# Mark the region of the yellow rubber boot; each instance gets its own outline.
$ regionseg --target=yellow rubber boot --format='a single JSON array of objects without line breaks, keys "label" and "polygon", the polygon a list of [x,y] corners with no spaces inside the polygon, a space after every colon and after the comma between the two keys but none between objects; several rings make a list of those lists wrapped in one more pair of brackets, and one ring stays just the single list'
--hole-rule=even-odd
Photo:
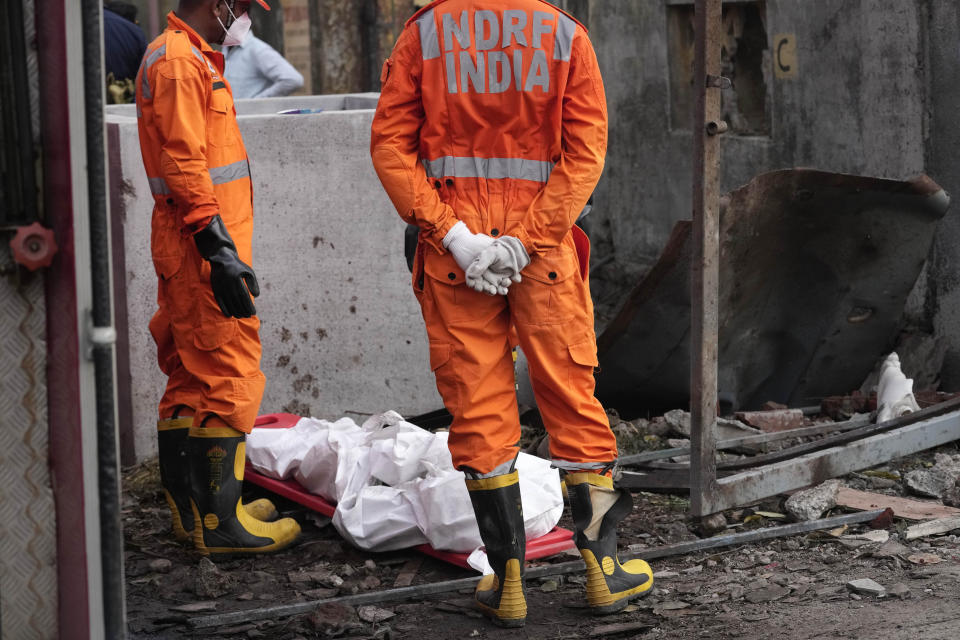
[{"label": "yellow rubber boot", "polygon": [[190,427],[186,453],[190,463],[191,505],[194,520],[193,537],[196,548],[203,554],[225,555],[267,553],[280,550],[294,542],[300,532],[299,524],[291,517],[272,522],[263,522],[252,517],[241,502],[241,490],[245,464],[245,434],[229,427]]},{"label": "yellow rubber boot", "polygon": [[616,527],[632,510],[632,498],[629,492],[614,490],[611,478],[594,473],[567,473],[565,480],[576,530],[575,541],[585,563],[587,576],[586,593],[591,612],[598,615],[613,613],[622,610],[633,600],[648,594],[653,586],[653,572],[648,563],[641,559],[632,559],[622,565],[617,555]]},{"label": "yellow rubber boot", "polygon": [[[189,430],[193,425],[193,416],[186,416],[159,420],[157,424],[158,434],[158,451],[160,474],[166,500],[171,512],[173,534],[178,540],[186,542],[193,539],[194,520],[190,502],[190,487],[189,470],[186,459],[186,444]],[[268,499],[262,498],[243,505],[249,516],[262,521],[269,521],[277,518],[279,514],[274,504]]]},{"label": "yellow rubber boot", "polygon": [[475,600],[479,609],[496,624],[505,627],[522,627],[525,623],[527,609],[523,589],[523,575],[525,556],[525,538],[518,472],[487,478],[466,480],[467,486],[489,562],[495,573],[483,576],[476,588]]}]

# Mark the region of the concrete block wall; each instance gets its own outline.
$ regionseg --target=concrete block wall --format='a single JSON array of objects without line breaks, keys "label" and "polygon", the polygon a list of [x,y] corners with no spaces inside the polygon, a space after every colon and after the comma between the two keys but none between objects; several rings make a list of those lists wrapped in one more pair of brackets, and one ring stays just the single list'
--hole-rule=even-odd
[{"label": "concrete block wall", "polygon": [[[917,68],[922,57],[921,2],[898,0],[833,0],[815,3],[793,0],[767,0],[764,4],[768,59],[764,67],[770,129],[767,135],[723,135],[722,140],[722,189],[729,192],[761,172],[797,166],[899,179],[910,177],[924,171],[924,115],[925,79]],[[617,260],[641,272],[658,256],[675,222],[691,217],[692,143],[690,116],[676,123],[671,117],[671,61],[668,54],[668,12],[689,3],[673,0],[612,3],[592,0],[589,13],[590,33],[605,81],[610,120],[610,139],[605,172],[594,198],[594,227],[602,217]],[[798,70],[792,78],[775,78],[771,53],[775,34],[792,34],[797,45]]]},{"label": "concrete block wall", "polygon": [[[381,187],[369,159],[369,132],[377,94],[342,95],[238,101],[239,124],[251,160],[255,206],[254,266],[262,289],[256,305],[261,319],[262,367],[268,381],[260,413],[283,411],[329,419],[348,416],[357,418],[391,409],[408,416],[443,407],[429,367],[427,340],[403,255],[403,225]],[[125,461],[140,460],[155,454],[156,405],[165,381],[155,362],[155,347],[146,327],[156,307],[156,280],[148,247],[152,204],[140,154],[135,115],[128,105],[109,108],[107,119],[113,195],[114,243],[122,246],[122,260],[114,269],[123,277],[125,301],[118,310],[118,324],[125,313],[128,339],[129,377],[124,377],[122,361],[118,392],[128,398],[127,420],[133,423],[125,449]],[[294,108],[326,109],[319,114],[275,115],[277,110]]]}]

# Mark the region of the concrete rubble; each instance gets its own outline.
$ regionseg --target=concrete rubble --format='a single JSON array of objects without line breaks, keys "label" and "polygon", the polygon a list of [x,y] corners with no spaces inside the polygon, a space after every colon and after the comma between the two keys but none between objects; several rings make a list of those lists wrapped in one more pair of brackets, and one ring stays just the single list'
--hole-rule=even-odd
[{"label": "concrete rubble", "polygon": [[797,492],[788,498],[785,503],[785,508],[790,515],[801,521],[818,519],[829,509],[836,506],[837,494],[841,484],[840,480],[829,480],[815,487]]},{"label": "concrete rubble", "polygon": [[886,588],[869,578],[861,578],[847,583],[847,587],[851,592],[877,596],[881,596],[886,594]]},{"label": "concrete rubble", "polygon": [[804,415],[802,409],[781,409],[777,410],[739,412],[735,414],[737,419],[764,432],[774,432],[798,428],[804,425]]},{"label": "concrete rubble", "polygon": [[233,591],[239,585],[236,577],[219,569],[209,558],[202,558],[199,563],[196,578],[195,592],[197,596],[202,597],[217,598]]},{"label": "concrete rubble", "polygon": [[948,491],[952,489],[960,478],[960,455],[949,456],[945,454],[937,454],[934,466],[928,469],[919,469],[907,473],[904,479],[907,487],[912,491],[920,495],[936,498],[941,498]]},{"label": "concrete rubble", "polygon": [[[715,432],[717,440],[720,440],[759,434],[760,430],[742,423],[738,420],[717,418]],[[666,423],[677,433],[687,438],[691,437],[691,417],[689,412],[679,409],[666,412],[663,417]]]}]

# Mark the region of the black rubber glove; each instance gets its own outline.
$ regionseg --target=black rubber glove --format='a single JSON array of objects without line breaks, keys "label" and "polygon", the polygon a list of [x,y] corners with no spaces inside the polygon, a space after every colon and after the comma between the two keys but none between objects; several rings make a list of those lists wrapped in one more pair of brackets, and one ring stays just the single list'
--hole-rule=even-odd
[{"label": "black rubber glove", "polygon": [[259,286],[253,269],[238,258],[236,247],[223,223],[221,218],[218,214],[211,221],[207,227],[193,235],[199,254],[211,264],[211,285],[214,296],[223,314],[228,317],[245,318],[256,315],[256,310],[250,295],[257,297],[259,293]]}]

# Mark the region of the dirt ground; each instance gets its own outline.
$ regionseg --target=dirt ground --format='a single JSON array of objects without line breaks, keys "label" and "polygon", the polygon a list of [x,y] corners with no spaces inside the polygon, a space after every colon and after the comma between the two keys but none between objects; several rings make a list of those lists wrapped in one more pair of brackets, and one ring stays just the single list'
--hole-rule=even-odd
[{"label": "dirt ground", "polygon": [[[393,588],[407,583],[415,586],[477,575],[415,552],[371,553],[359,551],[342,540],[329,521],[277,497],[281,515],[297,517],[304,531],[296,547],[271,556],[210,562],[173,540],[154,462],[125,471],[123,512],[126,546],[127,602],[130,638],[269,638],[279,640],[306,638],[428,638],[432,640],[468,638],[679,638],[751,638],[802,639],[869,638],[943,640],[960,638],[960,535],[944,535],[905,542],[901,535],[908,522],[895,520],[888,543],[863,543],[821,532],[652,561],[656,576],[654,592],[619,614],[594,618],[584,610],[583,581],[577,574],[527,581],[528,619],[524,629],[497,629],[470,608],[471,589],[411,600],[356,607],[326,604],[311,614],[193,630],[187,619],[235,611],[270,607]],[[662,494],[634,493],[635,509],[621,527],[621,552],[697,539],[684,497]],[[726,512],[730,533],[781,523],[756,511],[783,513],[781,496],[749,508]],[[894,473],[929,464],[934,452],[890,462],[882,469]],[[882,596],[853,592],[846,583],[868,577],[886,588]],[[867,475],[853,474],[842,479],[847,486],[877,491],[877,482]],[[544,563],[568,562],[575,556],[560,553]],[[886,483],[881,492],[903,494],[902,486]],[[870,531],[865,525],[851,526],[844,535]],[[938,450],[955,456],[960,449],[956,443]],[[249,498],[263,496],[256,487],[248,486]],[[572,528],[567,515],[559,525]]]}]

